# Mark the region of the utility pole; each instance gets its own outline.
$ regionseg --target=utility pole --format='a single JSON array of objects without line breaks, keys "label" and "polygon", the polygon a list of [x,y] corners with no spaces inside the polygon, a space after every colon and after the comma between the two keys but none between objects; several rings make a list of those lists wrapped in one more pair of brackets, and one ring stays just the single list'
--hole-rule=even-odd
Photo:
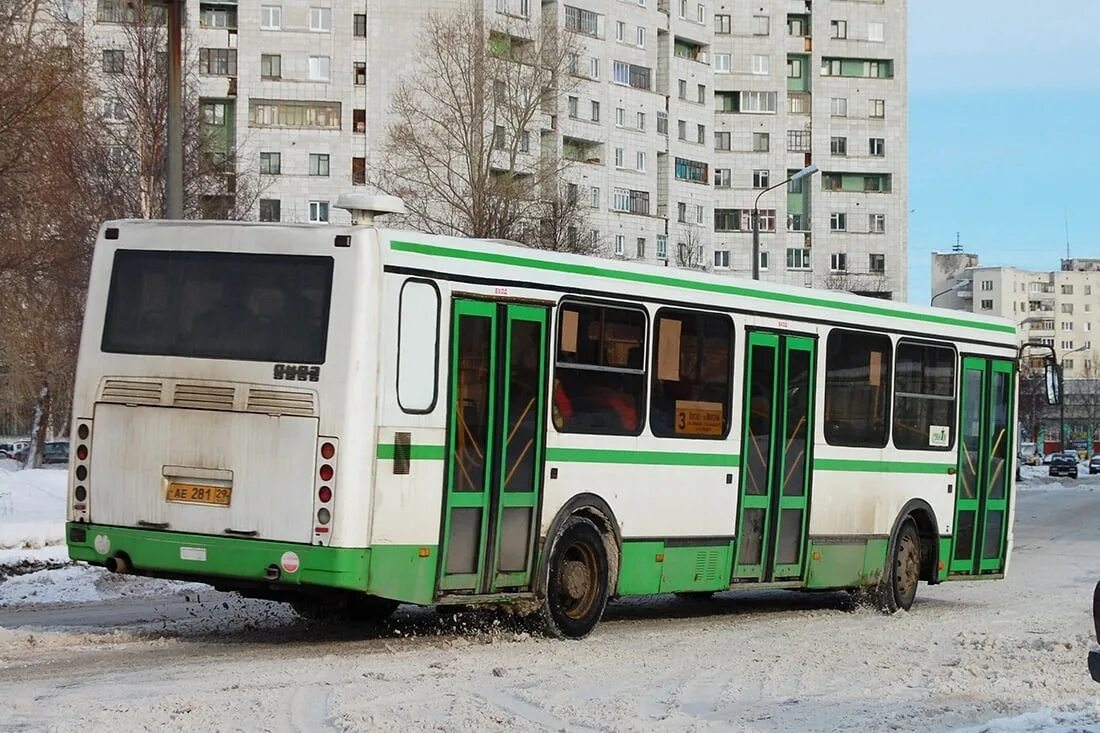
[{"label": "utility pole", "polygon": [[167,12],[168,50],[168,87],[165,196],[166,200],[166,216],[170,219],[184,219],[183,196],[183,146],[182,123],[183,51],[182,34],[185,0],[149,0],[149,4],[165,7]]}]

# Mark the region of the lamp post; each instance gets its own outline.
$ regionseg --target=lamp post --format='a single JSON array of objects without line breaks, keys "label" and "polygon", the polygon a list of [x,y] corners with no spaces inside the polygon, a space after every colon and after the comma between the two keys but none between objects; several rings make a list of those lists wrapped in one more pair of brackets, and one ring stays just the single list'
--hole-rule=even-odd
[{"label": "lamp post", "polygon": [[931,296],[929,303],[930,306],[934,304],[935,299],[939,297],[955,291],[959,289],[964,283],[964,281],[957,281],[954,285],[947,289],[939,292]]},{"label": "lamp post", "polygon": [[770,191],[818,172],[818,168],[814,163],[797,172],[785,180],[761,191],[757,196],[753,206],[752,215],[753,248],[752,255],[752,280],[759,280],[760,241],[759,236],[759,213],[758,206],[761,196]]},{"label": "lamp post", "polygon": [[167,219],[183,219],[183,154],[182,131],[182,35],[183,13],[185,0],[148,0],[149,4],[165,7],[167,12],[168,58],[167,123],[165,201]]}]

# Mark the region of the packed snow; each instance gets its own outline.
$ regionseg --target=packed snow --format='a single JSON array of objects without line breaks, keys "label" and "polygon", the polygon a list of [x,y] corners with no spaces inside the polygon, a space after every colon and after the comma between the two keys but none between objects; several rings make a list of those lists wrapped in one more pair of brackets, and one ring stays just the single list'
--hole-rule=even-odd
[{"label": "packed snow", "polygon": [[67,562],[60,542],[64,509],[64,471],[0,472],[0,486],[26,492],[0,520],[0,537],[21,536],[0,553],[0,729],[97,729],[372,730],[378,729],[525,730],[957,731],[1003,733],[1100,731],[1100,688],[1088,676],[1085,656],[1094,643],[1090,612],[1092,586],[1100,576],[1100,477],[1050,479],[1042,467],[1025,467],[1019,495],[1012,564],[1006,581],[921,586],[913,611],[886,617],[868,608],[851,609],[846,594],[755,591],[719,594],[707,601],[661,596],[614,602],[594,634],[582,643],[550,641],[506,614],[404,608],[381,630],[305,622],[282,604],[244,599],[200,586],[119,576]]}]

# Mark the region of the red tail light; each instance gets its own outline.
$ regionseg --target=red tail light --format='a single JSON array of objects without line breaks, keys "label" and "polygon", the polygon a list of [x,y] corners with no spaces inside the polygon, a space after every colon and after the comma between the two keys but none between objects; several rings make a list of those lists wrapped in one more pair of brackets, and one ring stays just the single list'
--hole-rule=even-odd
[{"label": "red tail light", "polygon": [[334,474],[333,468],[329,464],[325,464],[321,466],[319,473],[320,478],[324,481],[330,481]]},{"label": "red tail light", "polygon": [[329,460],[335,455],[335,446],[331,443],[325,442],[327,443],[322,444],[320,451],[321,455],[324,459]]},{"label": "red tail light", "polygon": [[327,503],[331,501],[332,497],[332,491],[330,487],[326,486],[322,486],[318,492],[318,499],[323,503]]}]

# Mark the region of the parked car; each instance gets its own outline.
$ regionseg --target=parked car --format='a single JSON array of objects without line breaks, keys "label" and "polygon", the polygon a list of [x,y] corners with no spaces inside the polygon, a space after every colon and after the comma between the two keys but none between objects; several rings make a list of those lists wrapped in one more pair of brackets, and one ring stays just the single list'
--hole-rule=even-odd
[{"label": "parked car", "polygon": [[15,454],[17,449],[14,443],[0,443],[0,459],[12,458]]},{"label": "parked car", "polygon": [[43,447],[43,464],[67,464],[69,461],[69,441],[47,441]]},{"label": "parked car", "polygon": [[1048,472],[1049,476],[1068,476],[1076,479],[1078,476],[1078,461],[1076,451],[1069,451],[1052,455]]},{"label": "parked car", "polygon": [[26,449],[28,445],[28,441],[22,440],[17,440],[0,443],[0,458],[7,458],[16,460],[20,460],[20,456],[25,454]]},{"label": "parked car", "polygon": [[1037,444],[1032,442],[1025,442],[1020,444],[1019,456],[1020,458],[1020,463],[1027,465],[1039,465],[1042,460],[1042,456],[1038,449]]},{"label": "parked car", "polygon": [[1100,455],[1094,455],[1089,461],[1089,471],[1090,475],[1093,474],[1100,473]]}]

